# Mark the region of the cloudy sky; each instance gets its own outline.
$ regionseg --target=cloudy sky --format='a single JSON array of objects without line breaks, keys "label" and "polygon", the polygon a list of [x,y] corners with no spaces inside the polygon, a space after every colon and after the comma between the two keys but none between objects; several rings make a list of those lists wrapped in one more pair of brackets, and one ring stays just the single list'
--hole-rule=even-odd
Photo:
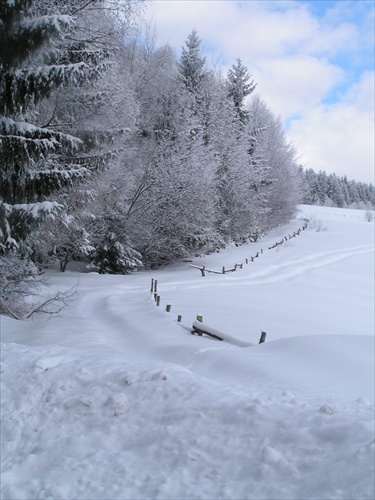
[{"label": "cloudy sky", "polygon": [[147,6],[145,17],[156,29],[157,45],[170,44],[179,55],[187,37],[193,29],[197,30],[208,65],[227,71],[237,57],[241,59],[258,85],[256,91],[276,115],[280,115],[285,125],[289,140],[294,144],[301,164],[316,171],[323,170],[360,181],[374,183],[374,0],[303,1],[287,0],[155,0]]}]

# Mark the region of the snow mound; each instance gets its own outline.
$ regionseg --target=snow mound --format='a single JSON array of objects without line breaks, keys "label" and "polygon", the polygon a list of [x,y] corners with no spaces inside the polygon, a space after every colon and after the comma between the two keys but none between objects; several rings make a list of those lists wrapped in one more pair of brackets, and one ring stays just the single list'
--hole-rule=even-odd
[{"label": "snow mound", "polygon": [[4,399],[3,412],[3,453],[2,498],[23,499],[58,498],[92,499],[115,498],[300,498],[373,498],[371,475],[374,450],[372,408],[359,402],[344,406],[333,403],[319,403],[297,398],[289,393],[275,397],[274,393],[255,397],[252,391],[237,390],[198,375],[176,365],[153,362],[151,369],[148,360],[135,360],[110,350],[94,355],[78,349],[33,347],[10,344],[3,346],[2,395]]}]

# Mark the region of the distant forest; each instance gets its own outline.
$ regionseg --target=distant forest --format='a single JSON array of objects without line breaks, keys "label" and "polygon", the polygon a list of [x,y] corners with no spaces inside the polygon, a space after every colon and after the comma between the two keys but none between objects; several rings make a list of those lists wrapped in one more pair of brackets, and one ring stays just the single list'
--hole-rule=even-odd
[{"label": "distant forest", "polygon": [[359,182],[352,180],[348,180],[346,176],[339,177],[335,174],[327,174],[324,170],[317,173],[312,169],[303,170],[301,167],[302,183],[302,202],[305,204],[352,208],[359,209],[375,209],[375,188],[373,184]]}]

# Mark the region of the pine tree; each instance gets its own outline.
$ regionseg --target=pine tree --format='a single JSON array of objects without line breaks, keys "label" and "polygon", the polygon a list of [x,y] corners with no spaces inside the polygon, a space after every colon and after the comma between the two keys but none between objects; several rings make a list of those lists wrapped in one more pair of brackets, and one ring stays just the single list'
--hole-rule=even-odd
[{"label": "pine tree", "polygon": [[326,194],[334,206],[341,208],[344,206],[344,197],[341,185],[342,183],[336,174],[329,174],[327,181],[327,190]]},{"label": "pine tree", "polygon": [[61,206],[56,202],[46,200],[50,193],[77,178],[82,178],[88,171],[87,166],[74,162],[74,153],[83,145],[79,139],[68,134],[33,124],[39,105],[52,91],[70,83],[78,85],[83,81],[89,68],[85,62],[79,61],[67,64],[45,64],[42,60],[49,57],[53,48],[52,40],[63,36],[64,31],[72,26],[73,20],[70,16],[53,14],[37,16],[30,0],[17,0],[0,4],[0,153],[2,158],[0,204],[0,242],[2,251],[17,248],[19,244],[35,226],[44,218],[53,217]]},{"label": "pine tree", "polygon": [[196,94],[200,92],[201,86],[207,75],[205,69],[206,59],[201,54],[201,40],[195,30],[193,30],[186,40],[186,48],[182,47],[182,54],[178,65],[178,69],[181,80],[190,93]]},{"label": "pine tree", "polygon": [[246,67],[242,63],[241,59],[237,58],[236,62],[228,72],[226,81],[226,85],[229,97],[233,100],[235,108],[239,116],[242,121],[246,120],[247,114],[244,108],[244,99],[248,96],[255,90],[256,86],[253,80],[250,81],[250,76]]}]

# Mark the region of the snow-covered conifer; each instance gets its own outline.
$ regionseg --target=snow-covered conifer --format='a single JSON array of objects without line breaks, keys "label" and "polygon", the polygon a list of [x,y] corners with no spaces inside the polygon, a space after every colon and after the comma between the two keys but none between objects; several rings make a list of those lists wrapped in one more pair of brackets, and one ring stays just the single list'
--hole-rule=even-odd
[{"label": "snow-covered conifer", "polygon": [[207,75],[207,71],[205,70],[206,60],[201,54],[201,41],[196,30],[193,30],[189,35],[185,43],[187,46],[182,48],[182,54],[177,66],[181,80],[188,90],[193,93],[198,93],[203,82]]},{"label": "snow-covered conifer", "polygon": [[246,111],[244,107],[244,99],[248,96],[255,90],[256,86],[253,80],[250,80],[251,76],[249,74],[247,68],[243,64],[240,58],[237,58],[236,63],[232,65],[227,74],[226,85],[229,97],[233,100],[236,110],[242,121],[246,119]]},{"label": "snow-covered conifer", "polygon": [[36,124],[35,120],[40,102],[50,96],[53,91],[71,82],[79,85],[85,77],[85,73],[89,66],[82,61],[66,64],[49,64],[44,60],[49,57],[50,40],[54,37],[62,37],[65,30],[73,24],[73,20],[70,16],[57,14],[39,15],[32,8],[32,1],[19,0],[12,2],[2,2],[0,10],[0,153],[2,158],[0,203],[2,212],[0,242],[3,251],[18,244],[11,232],[16,228],[18,242],[24,239],[36,224],[46,215],[53,217],[59,207],[51,201],[46,211],[46,199],[53,191],[77,178],[82,178],[88,171],[87,166],[74,160],[74,154],[81,146],[81,140],[69,134]]}]

